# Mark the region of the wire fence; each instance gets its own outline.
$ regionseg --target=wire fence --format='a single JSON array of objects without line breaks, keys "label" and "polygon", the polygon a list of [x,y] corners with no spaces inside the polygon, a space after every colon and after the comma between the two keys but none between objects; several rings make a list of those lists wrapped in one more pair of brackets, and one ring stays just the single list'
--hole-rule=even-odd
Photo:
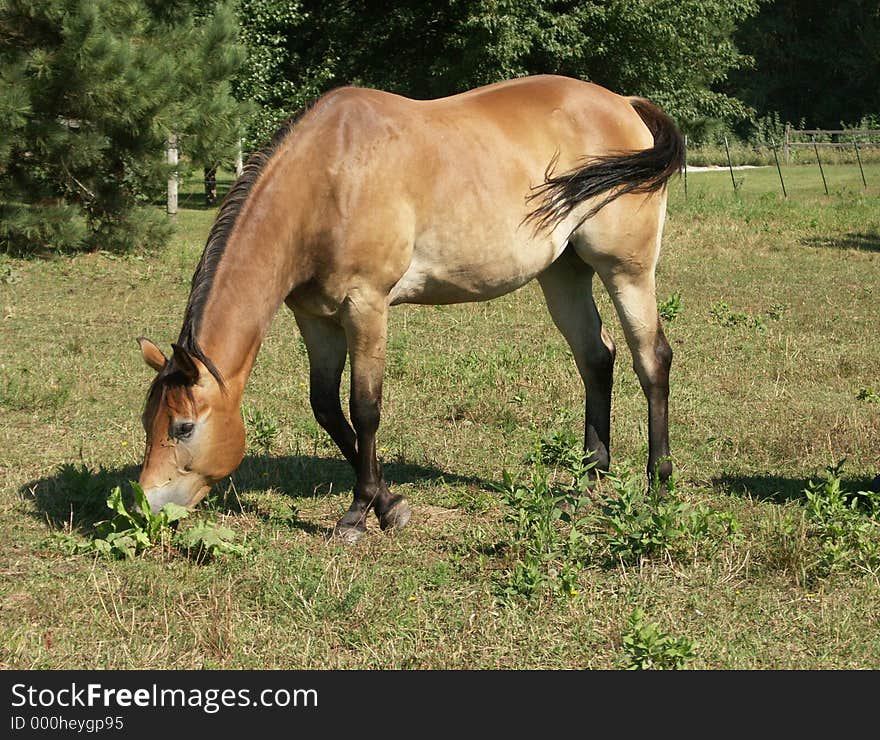
[{"label": "wire fence", "polygon": [[[815,129],[793,129],[790,125],[786,125],[781,143],[770,139],[767,145],[749,147],[753,158],[770,159],[760,163],[765,166],[775,166],[783,196],[788,197],[782,165],[790,165],[795,157],[792,151],[800,148],[811,150],[826,194],[830,194],[825,171],[825,162],[820,152],[820,148],[832,148],[835,152],[836,163],[843,161],[857,165],[863,189],[867,189],[868,185],[863,162],[863,153],[870,149],[872,160],[875,156],[874,150],[880,151],[880,129],[841,129],[837,130]],[[723,153],[733,189],[737,193],[742,183],[734,176],[735,167],[728,139],[725,135]],[[688,195],[688,174],[690,149],[687,135],[685,136],[684,191],[685,199]],[[758,154],[762,148],[772,155],[772,159]],[[847,157],[841,157],[840,152],[846,152]]]}]

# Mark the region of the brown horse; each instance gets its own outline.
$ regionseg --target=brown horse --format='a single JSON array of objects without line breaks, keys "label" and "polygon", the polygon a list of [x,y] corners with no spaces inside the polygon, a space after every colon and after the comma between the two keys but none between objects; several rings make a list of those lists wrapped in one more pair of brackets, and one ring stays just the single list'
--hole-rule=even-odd
[{"label": "brown horse", "polygon": [[[221,207],[196,270],[180,336],[169,359],[149,339],[139,339],[144,359],[158,373],[150,388],[143,417],[147,443],[140,481],[155,511],[168,502],[194,507],[214,483],[236,470],[246,450],[240,400],[264,336],[282,301],[292,310],[307,348],[310,366],[310,402],[316,418],[356,471],[354,501],[334,530],[350,542],[364,534],[367,514],[373,507],[382,528],[403,528],[410,518],[410,505],[386,486],[376,454],[389,306],[401,303],[436,304],[489,300],[538,279],[553,319],[570,346],[587,392],[585,446],[600,472],[608,469],[612,379],[615,345],[603,327],[592,296],[593,275],[597,272],[614,302],[649,407],[649,475],[665,480],[670,474],[667,411],[671,351],[659,324],[654,281],[665,214],[667,181],[683,165],[682,139],[672,120],[647,100],[620,96],[595,85],[556,75],[514,79],[442,99],[418,101],[371,89],[343,88],[330,92],[280,130],[266,149],[252,156]],[[346,356],[351,360],[350,424],[342,410],[339,389]]]}]

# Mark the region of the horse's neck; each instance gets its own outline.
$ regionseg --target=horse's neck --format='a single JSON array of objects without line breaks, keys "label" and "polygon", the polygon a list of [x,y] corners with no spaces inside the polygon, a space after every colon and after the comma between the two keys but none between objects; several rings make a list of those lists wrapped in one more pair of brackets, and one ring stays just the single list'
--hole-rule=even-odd
[{"label": "horse's neck", "polygon": [[262,342],[280,305],[293,288],[295,276],[294,257],[290,248],[290,224],[282,224],[269,217],[235,230],[216,269],[202,315],[196,339],[204,353],[210,358],[227,382],[240,393],[244,388]]}]

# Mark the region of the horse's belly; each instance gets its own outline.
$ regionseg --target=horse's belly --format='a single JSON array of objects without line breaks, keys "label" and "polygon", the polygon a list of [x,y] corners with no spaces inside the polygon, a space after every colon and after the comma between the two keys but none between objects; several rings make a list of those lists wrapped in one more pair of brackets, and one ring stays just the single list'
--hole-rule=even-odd
[{"label": "horse's belly", "polygon": [[534,278],[552,262],[561,250],[549,244],[531,243],[517,250],[505,249],[473,249],[467,254],[450,255],[441,249],[416,249],[408,269],[392,290],[390,296],[391,304],[409,303],[432,304],[445,304],[489,300],[518,289]]}]

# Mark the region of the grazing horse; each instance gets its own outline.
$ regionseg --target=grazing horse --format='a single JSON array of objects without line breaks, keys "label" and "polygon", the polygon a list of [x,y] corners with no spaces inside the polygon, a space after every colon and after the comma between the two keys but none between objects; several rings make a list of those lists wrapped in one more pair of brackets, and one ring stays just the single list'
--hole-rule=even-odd
[{"label": "grazing horse", "polygon": [[[405,527],[410,517],[410,505],[387,487],[376,455],[389,307],[399,303],[440,304],[489,300],[538,279],[552,318],[570,346],[587,393],[584,445],[600,472],[608,470],[612,376],[616,345],[603,327],[591,291],[596,272],[614,302],[648,406],[649,432],[648,474],[664,481],[670,474],[667,414],[671,352],[658,319],[654,287],[669,181],[683,163],[682,137],[671,119],[647,100],[620,96],[596,85],[554,75],[512,79],[441,99],[419,101],[375,90],[349,87],[332,90],[283,127],[266,148],[251,157],[220,208],[195,273],[181,331],[170,358],[146,338],[138,339],[145,362],[157,371],[143,412],[146,446],[140,482],[154,511],[168,502],[193,507],[215,482],[235,471],[245,453],[245,431],[239,403],[265,333],[282,301],[292,310],[307,349],[310,368],[310,402],[318,423],[327,431],[356,472],[353,503],[335,526],[336,535],[354,542],[365,532],[368,512],[373,508],[383,529]],[[347,355],[350,362],[350,424],[341,408],[340,382]]]}]

